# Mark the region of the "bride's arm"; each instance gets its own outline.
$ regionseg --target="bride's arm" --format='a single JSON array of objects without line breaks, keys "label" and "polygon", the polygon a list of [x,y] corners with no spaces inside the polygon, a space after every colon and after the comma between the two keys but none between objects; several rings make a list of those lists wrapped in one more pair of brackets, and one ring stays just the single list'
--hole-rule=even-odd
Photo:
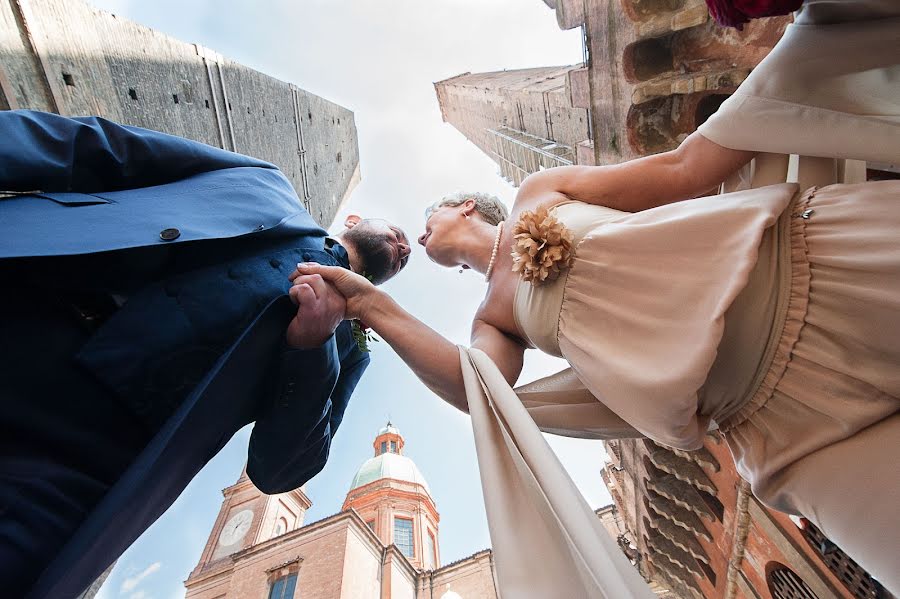
[{"label": "bride's arm", "polygon": [[628,212],[635,212],[695,197],[713,189],[755,156],[754,152],[728,149],[715,143],[695,132],[674,150],[614,165],[602,166],[572,166],[553,168],[532,175],[525,180],[520,188],[520,195],[553,191],[583,202],[593,203]]},{"label": "bride's arm", "polygon": [[[362,277],[342,268],[310,264],[298,267],[299,278],[294,279],[295,286],[303,283],[306,276],[320,276],[335,286],[347,299],[347,318],[358,318],[388,343],[429,389],[446,401],[464,412],[468,411],[458,347],[412,315],[389,296]],[[477,320],[473,323],[472,346],[485,352],[496,364],[511,385],[515,383],[522,369],[524,347],[517,343],[489,324]]]},{"label": "bride's arm", "polygon": [[[468,407],[460,362],[460,355],[457,346],[411,315],[389,296],[379,290],[371,309],[360,318],[385,340],[430,390],[458,409],[468,413]],[[491,325],[476,320],[473,324],[471,347],[482,350],[494,361],[510,385],[514,384],[522,369],[524,348]]]}]

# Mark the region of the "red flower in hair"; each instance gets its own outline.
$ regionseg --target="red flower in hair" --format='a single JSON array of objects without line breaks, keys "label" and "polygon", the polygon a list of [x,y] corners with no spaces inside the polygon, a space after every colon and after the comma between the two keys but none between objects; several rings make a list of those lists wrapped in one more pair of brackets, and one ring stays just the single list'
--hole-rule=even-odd
[{"label": "red flower in hair", "polygon": [[772,16],[785,15],[799,9],[804,0],[706,0],[710,14],[720,26],[733,27],[739,30],[743,30],[743,24],[753,19]]}]

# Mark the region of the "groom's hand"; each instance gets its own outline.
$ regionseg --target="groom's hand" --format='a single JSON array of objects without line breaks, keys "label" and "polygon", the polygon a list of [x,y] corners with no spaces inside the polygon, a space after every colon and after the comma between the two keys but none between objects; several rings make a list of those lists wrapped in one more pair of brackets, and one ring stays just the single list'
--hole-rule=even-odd
[{"label": "groom's hand", "polygon": [[300,263],[289,278],[296,284],[304,282],[311,278],[316,279],[320,278],[339,292],[346,300],[345,319],[358,319],[368,323],[367,314],[379,294],[377,287],[368,279],[350,270],[336,266],[327,266],[315,263]]},{"label": "groom's hand", "polygon": [[303,277],[303,281],[291,287],[289,294],[298,309],[286,332],[286,340],[289,346],[298,349],[308,349],[320,346],[327,340],[342,321],[346,310],[346,300],[334,287],[319,276]]}]

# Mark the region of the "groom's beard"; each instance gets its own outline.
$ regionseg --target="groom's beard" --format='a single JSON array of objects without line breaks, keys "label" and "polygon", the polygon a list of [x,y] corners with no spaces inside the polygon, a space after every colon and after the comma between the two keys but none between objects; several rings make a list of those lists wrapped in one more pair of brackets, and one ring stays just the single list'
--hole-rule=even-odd
[{"label": "groom's beard", "polygon": [[353,236],[355,229],[347,232],[345,236],[351,238],[353,242],[358,255],[363,263],[364,274],[376,285],[384,282],[390,278],[394,268],[393,253],[386,237],[379,234],[369,234],[362,232]]}]

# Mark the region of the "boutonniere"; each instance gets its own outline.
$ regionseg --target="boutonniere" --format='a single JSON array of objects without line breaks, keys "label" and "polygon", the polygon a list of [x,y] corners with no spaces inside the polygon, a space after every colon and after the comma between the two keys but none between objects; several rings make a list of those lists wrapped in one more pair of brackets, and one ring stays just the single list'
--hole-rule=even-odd
[{"label": "boutonniere", "polygon": [[[371,350],[369,346],[369,342],[377,342],[381,341],[370,331],[370,328],[358,319],[351,320],[351,329],[352,337],[361,352],[368,354]],[[372,276],[363,272],[362,275],[371,282],[373,282]]]},{"label": "boutonniere", "polygon": [[355,318],[351,323],[352,338],[362,352],[367,353],[371,352],[369,345],[370,342],[376,342],[380,341],[363,322]]}]

